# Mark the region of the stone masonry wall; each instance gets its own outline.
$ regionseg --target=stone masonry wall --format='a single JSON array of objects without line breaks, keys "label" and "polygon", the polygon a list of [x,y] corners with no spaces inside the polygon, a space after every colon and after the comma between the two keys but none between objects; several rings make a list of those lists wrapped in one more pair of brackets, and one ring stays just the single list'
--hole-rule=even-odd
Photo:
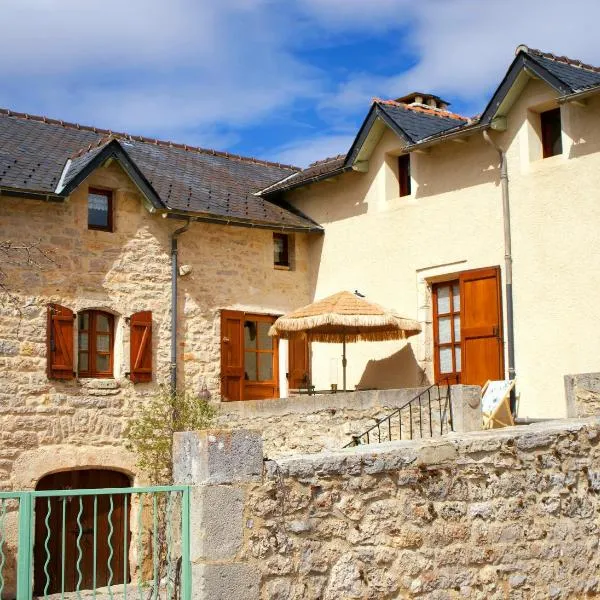
[{"label": "stone masonry wall", "polygon": [[[396,409],[404,406],[420,394],[426,388],[407,388],[401,389],[363,391],[312,396],[296,396],[274,402],[270,400],[221,403],[219,409],[218,426],[234,429],[251,429],[261,431],[265,456],[271,458],[303,453],[312,453],[341,448],[352,440],[352,436],[361,434],[375,424],[377,420],[390,414]],[[437,388],[431,391],[432,420],[430,429],[427,393],[422,397],[423,411],[418,411],[415,404],[412,414],[407,408],[402,409],[402,433],[397,416],[392,420],[391,430],[387,426],[381,427],[381,441],[389,441],[390,430],[394,441],[402,434],[402,439],[409,439],[412,416],[412,437],[434,437],[439,437],[442,429],[439,422],[443,422],[443,432],[448,433],[449,411],[446,388],[440,388],[439,402]],[[455,430],[463,431],[481,428],[480,397],[480,388],[476,386],[452,386],[451,395],[455,420]],[[468,423],[462,418],[468,415]]]},{"label": "stone masonry wall", "polygon": [[585,374],[566,375],[564,379],[565,383],[565,392],[567,407],[567,413],[569,417],[584,417],[600,415],[600,373],[583,373]]},{"label": "stone masonry wall", "polygon": [[426,598],[437,599],[556,599],[594,597],[600,594],[600,554],[597,549],[600,532],[600,418],[539,423],[531,426],[456,435],[437,440],[389,443],[324,454],[294,456],[267,462],[262,482],[246,484],[243,521],[244,536],[234,549],[232,566],[219,565],[223,586],[242,569],[246,569],[237,589],[245,582],[254,592],[244,598],[317,600]]},{"label": "stone masonry wall", "polygon": [[[0,488],[29,489],[46,473],[73,468],[100,466],[120,470],[138,478],[134,458],[124,450],[122,437],[129,418],[158,384],[168,382],[170,351],[170,232],[183,225],[148,213],[137,190],[117,164],[98,169],[64,204],[1,196],[0,219],[4,237],[17,242],[39,242],[41,248],[54,251],[54,262],[41,261],[42,269],[2,265],[21,312],[8,302],[0,303]],[[191,274],[179,278],[178,369],[180,385],[196,393],[206,384],[213,400],[219,401],[220,375],[220,309],[229,308],[272,314],[283,313],[309,300],[306,235],[295,234],[295,270],[285,271],[273,269],[272,231],[208,224],[192,223],[188,232],[180,237],[180,263],[192,266]],[[108,380],[93,379],[62,382],[46,379],[46,305],[53,301],[76,311],[92,308],[104,309],[115,315],[115,378]],[[154,382],[133,385],[124,375],[129,369],[129,327],[124,318],[139,310],[153,311],[153,344]],[[112,189],[115,195],[115,232],[91,231],[87,229],[87,185]]]}]

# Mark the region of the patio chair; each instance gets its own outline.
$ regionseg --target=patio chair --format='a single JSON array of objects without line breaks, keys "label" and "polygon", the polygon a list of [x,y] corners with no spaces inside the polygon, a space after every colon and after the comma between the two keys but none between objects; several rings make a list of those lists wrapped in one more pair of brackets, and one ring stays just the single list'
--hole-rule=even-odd
[{"label": "patio chair", "polygon": [[505,427],[515,425],[510,404],[510,396],[511,392],[515,386],[517,380],[502,380],[496,381],[488,380],[482,389],[482,397],[481,401],[483,418],[483,429],[492,429]]}]

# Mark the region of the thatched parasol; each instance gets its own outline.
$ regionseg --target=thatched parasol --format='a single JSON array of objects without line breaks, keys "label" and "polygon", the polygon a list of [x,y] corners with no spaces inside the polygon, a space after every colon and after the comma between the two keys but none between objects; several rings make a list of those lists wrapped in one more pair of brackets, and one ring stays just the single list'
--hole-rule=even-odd
[{"label": "thatched parasol", "polygon": [[343,343],[342,365],[343,369],[343,389],[346,390],[346,342],[365,341],[379,341],[405,339],[421,332],[421,325],[416,321],[405,318],[374,303],[369,302],[351,292],[343,291],[298,309],[277,319],[269,331],[269,335],[288,339],[298,337],[304,337],[311,341],[338,343]]}]

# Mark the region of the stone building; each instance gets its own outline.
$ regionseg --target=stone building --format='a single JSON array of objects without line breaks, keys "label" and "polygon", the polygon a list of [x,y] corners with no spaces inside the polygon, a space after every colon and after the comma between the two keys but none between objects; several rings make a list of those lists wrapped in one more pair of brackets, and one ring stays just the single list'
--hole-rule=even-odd
[{"label": "stone building", "polygon": [[[347,155],[318,162],[303,171],[293,167],[12,112],[0,110],[0,220],[3,238],[44,251],[39,268],[2,264],[15,304],[5,300],[0,323],[0,482],[2,486],[30,490],[47,474],[97,467],[137,476],[132,457],[123,450],[122,434],[129,416],[160,383],[209,394],[214,401],[277,398],[310,381],[318,388],[328,388],[340,369],[338,346],[272,341],[266,334],[275,316],[341,289],[356,290],[424,324],[423,334],[406,342],[353,345],[349,350],[349,383],[363,388],[401,388],[448,380],[479,384],[509,375],[509,367],[515,367],[521,396],[520,415],[561,417],[566,413],[561,381],[564,374],[597,370],[595,351],[600,333],[595,297],[600,277],[600,262],[593,250],[597,239],[600,132],[600,70],[578,62],[521,47],[481,117],[470,119],[450,112],[444,99],[419,92],[393,100],[375,100]],[[511,286],[507,271],[505,225],[511,226],[514,279]],[[500,162],[507,166],[510,181],[501,176]],[[507,309],[513,298],[514,327]]]}]

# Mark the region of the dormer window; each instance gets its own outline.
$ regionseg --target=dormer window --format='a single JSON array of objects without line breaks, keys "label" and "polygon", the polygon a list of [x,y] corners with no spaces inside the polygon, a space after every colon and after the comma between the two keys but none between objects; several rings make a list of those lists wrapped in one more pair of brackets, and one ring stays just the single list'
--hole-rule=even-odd
[{"label": "dormer window", "polygon": [[406,154],[398,157],[398,170],[399,192],[399,197],[411,195],[411,185],[410,162],[410,154]]},{"label": "dormer window", "polygon": [[541,127],[541,133],[543,152],[543,159],[557,155],[562,154],[562,132],[560,107],[540,113]]},{"label": "dormer window", "polygon": [[113,196],[111,191],[90,188],[88,194],[88,229],[113,232]]}]

